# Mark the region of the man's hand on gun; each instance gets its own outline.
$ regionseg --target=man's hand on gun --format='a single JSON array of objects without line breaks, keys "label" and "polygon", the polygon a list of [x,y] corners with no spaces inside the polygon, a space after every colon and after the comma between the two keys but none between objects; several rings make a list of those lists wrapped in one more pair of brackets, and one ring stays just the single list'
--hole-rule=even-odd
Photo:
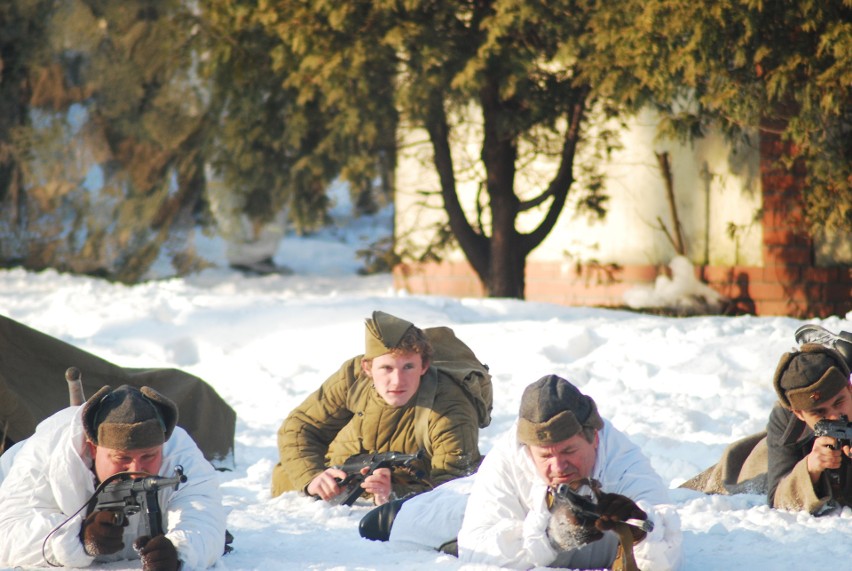
[{"label": "man's hand on gun", "polygon": [[351,506],[364,492],[371,494],[375,505],[381,505],[390,501],[393,491],[392,483],[394,470],[402,470],[409,474],[414,480],[428,485],[428,481],[424,479],[425,471],[420,467],[426,455],[424,450],[420,450],[416,453],[409,454],[392,451],[387,452],[358,454],[352,456],[342,465],[328,468],[313,478],[306,488],[306,493],[332,503]]},{"label": "man's hand on gun", "polygon": [[[177,490],[179,485],[187,481],[182,467],[176,466],[174,478],[148,474],[143,477],[132,478],[139,472],[118,472],[99,485],[95,495],[91,499],[89,505],[92,510],[81,525],[80,538],[86,552],[93,556],[116,553],[124,548],[123,536],[131,515],[141,514],[141,523],[146,533],[134,542],[134,547],[141,553],[144,571],[166,571],[176,569],[177,555],[174,546],[164,537],[158,494],[160,489],[171,487]],[[172,558],[176,566],[169,566]]]},{"label": "man's hand on gun", "polygon": [[[812,449],[807,458],[807,468],[813,482],[815,483],[826,469],[838,469],[841,464],[843,451],[836,446],[836,439],[829,436],[821,436],[816,439]],[[848,446],[846,451],[848,454]]]},{"label": "man's hand on gun", "polygon": [[377,506],[387,503],[390,499],[392,490],[391,477],[391,470],[388,468],[379,468],[375,470],[367,476],[368,468],[364,468],[360,472],[366,476],[361,486],[365,491],[372,494],[374,503]]},{"label": "man's hand on gun", "polygon": [[177,551],[171,541],[163,535],[158,535],[152,538],[145,536],[139,537],[134,543],[134,548],[139,553],[143,566],[143,571],[178,571],[179,567],[179,563]]},{"label": "man's hand on gun", "polygon": [[623,495],[611,493],[601,493],[598,499],[598,510],[600,514],[595,524],[598,530],[605,531],[614,529],[618,523],[628,523],[635,543],[645,538],[647,534],[645,530],[635,524],[647,520],[647,513],[640,509],[634,501]]},{"label": "man's hand on gun", "polygon": [[837,420],[824,419],[817,422],[814,427],[815,441],[812,449],[807,458],[807,469],[813,483],[815,484],[825,470],[830,470],[832,478],[839,478],[838,468],[852,456],[852,424],[845,415],[841,415]]},{"label": "man's hand on gun", "polygon": [[343,491],[339,485],[342,480],[346,478],[346,473],[342,470],[333,467],[327,469],[313,478],[307,487],[306,490],[309,495],[318,497],[323,500],[328,501],[336,497]]},{"label": "man's hand on gun", "polygon": [[116,510],[106,510],[92,512],[85,519],[81,527],[80,539],[87,554],[94,556],[111,554],[119,551],[124,548],[123,537],[124,529],[128,524],[123,512]]},{"label": "man's hand on gun", "polygon": [[[307,487],[307,494],[316,496],[326,501],[332,500],[346,491],[341,486],[348,476],[346,472],[337,468],[328,468],[313,479]],[[360,473],[364,478],[359,487],[364,491],[372,494],[375,505],[381,505],[388,502],[392,491],[391,472],[390,468],[379,468],[370,473],[370,467],[360,468]]]}]

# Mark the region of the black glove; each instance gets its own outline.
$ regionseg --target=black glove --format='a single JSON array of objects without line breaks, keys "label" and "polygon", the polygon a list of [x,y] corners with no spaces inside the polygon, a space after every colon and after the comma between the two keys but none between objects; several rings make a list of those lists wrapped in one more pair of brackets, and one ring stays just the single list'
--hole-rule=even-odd
[{"label": "black glove", "polygon": [[144,536],[138,538],[134,543],[134,547],[139,553],[144,571],[178,571],[179,567],[179,562],[176,547],[162,534],[151,538]]},{"label": "black glove", "polygon": [[123,512],[112,510],[99,510],[88,515],[81,526],[80,538],[86,553],[93,556],[111,554],[119,551],[124,548],[123,537],[124,529],[128,524]]},{"label": "black glove", "polygon": [[[610,530],[614,529],[617,523],[626,521],[631,518],[642,520],[647,520],[647,514],[637,506],[635,502],[629,498],[620,494],[608,493],[603,493],[599,495],[598,504],[598,508],[600,515],[595,524],[598,529],[602,531]],[[645,538],[646,532],[634,526],[629,526],[634,538],[634,543],[640,541]]]}]

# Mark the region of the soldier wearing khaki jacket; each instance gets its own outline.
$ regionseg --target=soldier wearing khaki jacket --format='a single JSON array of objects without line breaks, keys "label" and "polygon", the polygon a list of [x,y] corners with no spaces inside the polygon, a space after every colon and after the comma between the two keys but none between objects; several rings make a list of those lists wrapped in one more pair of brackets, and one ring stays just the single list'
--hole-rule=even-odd
[{"label": "soldier wearing khaki jacket", "polygon": [[[278,432],[279,460],[272,473],[272,495],[296,490],[328,501],[343,492],[337,483],[346,474],[333,466],[343,464],[350,456],[363,453],[396,452],[411,454],[425,448],[429,467],[429,484],[434,485],[475,472],[481,460],[478,445],[479,424],[476,408],[460,386],[439,369],[431,367],[432,347],[426,334],[411,323],[378,310],[366,322],[365,353],[348,360],[284,420]],[[378,506],[392,499],[428,489],[428,484],[392,482],[389,469],[380,468],[364,480],[362,487]],[[428,411],[420,413],[426,423],[426,442],[421,442],[420,417],[416,413],[419,393],[427,390],[435,391]]]}]

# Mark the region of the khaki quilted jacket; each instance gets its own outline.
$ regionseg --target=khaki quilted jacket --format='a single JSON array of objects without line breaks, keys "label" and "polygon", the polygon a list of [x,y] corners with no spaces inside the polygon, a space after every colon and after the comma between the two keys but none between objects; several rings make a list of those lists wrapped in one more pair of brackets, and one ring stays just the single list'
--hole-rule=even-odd
[{"label": "khaki quilted jacket", "polygon": [[[343,464],[353,454],[387,452],[416,453],[420,447],[415,436],[415,406],[419,392],[403,407],[394,407],[386,403],[375,390],[371,378],[361,371],[361,355],[346,362],[284,420],[278,432],[279,461],[272,474],[272,495],[276,496],[285,491],[296,490],[304,491],[313,478],[330,466]],[[476,409],[458,384],[431,366],[421,382],[421,390],[428,376],[437,377],[437,387],[433,404],[428,420],[427,468],[431,467],[427,477],[430,484],[436,486],[443,482],[475,472],[481,460],[478,448],[478,425]],[[428,484],[403,483],[394,480],[394,491],[398,497],[428,489]]]}]

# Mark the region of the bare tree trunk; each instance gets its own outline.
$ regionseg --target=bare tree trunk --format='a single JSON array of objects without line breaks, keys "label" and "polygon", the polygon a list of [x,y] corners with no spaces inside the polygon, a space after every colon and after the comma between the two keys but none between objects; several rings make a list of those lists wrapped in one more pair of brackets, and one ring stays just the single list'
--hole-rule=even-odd
[{"label": "bare tree trunk", "polygon": [[666,235],[678,255],[682,256],[686,255],[682,229],[679,219],[673,187],[673,180],[668,152],[655,153],[657,159],[664,179],[666,194],[672,220],[672,228],[671,233],[659,217],[658,220],[662,230]]},{"label": "bare tree trunk", "polygon": [[[492,198],[491,204],[492,222],[492,234],[490,244],[490,271],[484,284],[489,297],[503,297],[523,299],[525,294],[525,256],[521,251],[521,240],[516,230],[515,226],[517,215],[517,203],[516,196],[512,192],[510,196],[501,196]],[[500,204],[507,202],[511,204]]]},{"label": "bare tree trunk", "polygon": [[516,228],[517,218],[520,211],[520,203],[514,188],[517,152],[513,135],[504,131],[505,117],[510,111],[501,103],[498,84],[493,81],[485,84],[480,93],[484,129],[481,156],[486,172],[486,188],[490,202],[491,221],[490,256],[490,270],[483,282],[489,297],[505,297],[523,299],[525,291],[524,269],[526,252],[522,252],[522,240]]}]

